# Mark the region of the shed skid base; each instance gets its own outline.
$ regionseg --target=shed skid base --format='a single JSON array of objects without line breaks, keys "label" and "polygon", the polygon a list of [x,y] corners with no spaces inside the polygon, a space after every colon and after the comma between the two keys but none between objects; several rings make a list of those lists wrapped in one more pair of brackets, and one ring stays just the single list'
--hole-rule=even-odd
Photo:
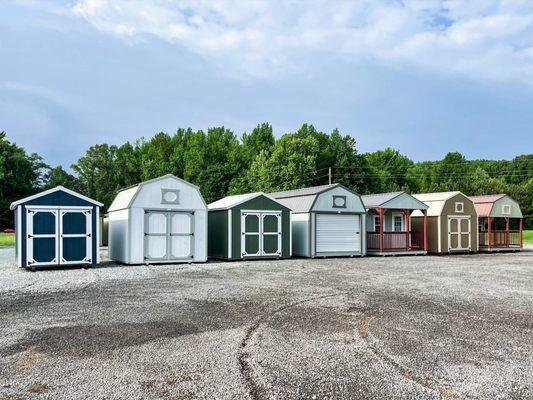
[{"label": "shed skid base", "polygon": [[480,252],[490,253],[497,252],[518,252],[522,250],[522,248],[518,247],[511,247],[509,248],[490,248],[492,249],[485,248],[481,248],[477,251]]},{"label": "shed skid base", "polygon": [[410,256],[425,255],[428,253],[425,251],[412,250],[410,251],[391,251],[383,252],[368,250],[366,255],[373,256],[384,256],[382,257],[389,256]]}]

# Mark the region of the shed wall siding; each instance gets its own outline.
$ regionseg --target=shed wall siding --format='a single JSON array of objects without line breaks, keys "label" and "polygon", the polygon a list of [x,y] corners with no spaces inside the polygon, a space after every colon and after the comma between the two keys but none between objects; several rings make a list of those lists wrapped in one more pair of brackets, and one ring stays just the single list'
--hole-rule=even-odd
[{"label": "shed wall siding", "polygon": [[301,213],[297,214],[292,214],[292,252],[294,256],[310,257],[309,246],[310,217],[310,213]]},{"label": "shed wall siding", "polygon": [[228,211],[224,210],[208,211],[208,253],[209,257],[222,258],[228,258]]},{"label": "shed wall siding", "polygon": [[128,256],[129,237],[128,220],[129,210],[125,209],[123,210],[109,213],[108,222],[109,226],[108,247],[109,257],[113,260],[126,263],[130,262]]}]

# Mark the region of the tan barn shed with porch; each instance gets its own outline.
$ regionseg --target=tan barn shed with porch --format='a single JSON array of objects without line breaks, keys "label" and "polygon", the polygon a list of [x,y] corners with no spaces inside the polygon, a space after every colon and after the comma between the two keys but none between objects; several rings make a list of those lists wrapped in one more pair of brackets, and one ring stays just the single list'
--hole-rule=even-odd
[{"label": "tan barn shed with porch", "polygon": [[523,216],[518,203],[506,194],[494,194],[496,195],[474,196],[469,197],[474,202],[478,215],[478,232],[479,250],[491,252],[498,251],[506,251],[521,250],[523,243]]}]

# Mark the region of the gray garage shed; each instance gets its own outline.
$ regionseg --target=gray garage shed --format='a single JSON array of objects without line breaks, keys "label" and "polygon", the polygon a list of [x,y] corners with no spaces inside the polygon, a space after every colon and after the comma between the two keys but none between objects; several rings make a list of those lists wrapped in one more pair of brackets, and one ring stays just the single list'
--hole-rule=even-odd
[{"label": "gray garage shed", "polygon": [[346,256],[363,256],[366,252],[365,208],[358,194],[339,184],[333,184],[273,193],[269,195],[293,211],[292,216],[292,254],[296,256],[311,257]]}]

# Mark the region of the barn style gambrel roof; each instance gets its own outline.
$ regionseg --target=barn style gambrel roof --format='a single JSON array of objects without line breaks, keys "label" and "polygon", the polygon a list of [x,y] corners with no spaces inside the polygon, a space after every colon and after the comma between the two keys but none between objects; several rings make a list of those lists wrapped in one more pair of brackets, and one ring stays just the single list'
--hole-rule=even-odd
[{"label": "barn style gambrel roof", "polygon": [[360,198],[359,194],[347,188],[341,184],[335,183],[336,184],[331,184],[311,187],[299,189],[276,192],[268,194],[275,199],[281,200],[284,205],[289,208],[295,213],[309,213],[313,207],[318,196],[325,192],[338,187],[342,188]]},{"label": "barn style gambrel roof", "polygon": [[523,216],[519,204],[513,199],[509,196],[505,194],[492,194],[494,195],[471,196],[468,197],[473,201],[477,213],[479,217],[504,217],[509,216],[502,213],[501,209],[497,209],[495,206],[497,202],[503,199],[506,199],[507,203],[513,205],[511,206],[516,207],[516,211],[520,218],[524,217]]},{"label": "barn style gambrel roof", "polygon": [[[172,178],[201,192],[199,187],[176,176],[172,174],[166,174],[166,175],[145,181],[128,187],[120,190],[111,204],[107,212],[117,211],[129,208],[133,203],[137,195],[143,187],[154,182],[168,178]],[[203,196],[200,196],[203,202]]]}]

